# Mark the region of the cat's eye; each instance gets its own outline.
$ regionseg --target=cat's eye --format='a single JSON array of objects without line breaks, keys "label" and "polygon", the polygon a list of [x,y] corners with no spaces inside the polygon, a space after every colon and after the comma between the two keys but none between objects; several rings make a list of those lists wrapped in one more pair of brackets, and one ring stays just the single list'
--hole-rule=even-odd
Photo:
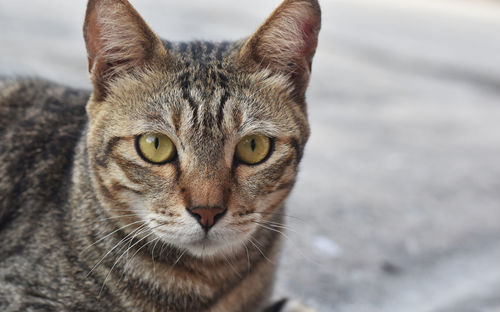
[{"label": "cat's eye", "polygon": [[175,146],[169,137],[162,134],[152,133],[140,135],[137,139],[137,144],[136,144],[139,155],[147,161],[153,163],[158,164],[162,164],[173,160],[176,154],[176,150]]},{"label": "cat's eye", "polygon": [[266,159],[269,154],[271,150],[271,139],[265,136],[261,135],[249,135],[242,138],[236,147],[236,157],[242,162],[250,165],[254,165],[262,162]]}]

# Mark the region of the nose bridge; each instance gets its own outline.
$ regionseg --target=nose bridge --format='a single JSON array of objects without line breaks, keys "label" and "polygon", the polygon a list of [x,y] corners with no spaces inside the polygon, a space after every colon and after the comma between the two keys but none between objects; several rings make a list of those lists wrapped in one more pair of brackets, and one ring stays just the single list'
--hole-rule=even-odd
[{"label": "nose bridge", "polygon": [[219,206],[223,205],[223,188],[219,180],[218,182],[217,179],[198,179],[192,186],[190,194],[191,194],[191,205],[194,207],[208,207]]},{"label": "nose bridge", "polygon": [[190,173],[186,178],[184,182],[185,188],[189,190],[188,194],[189,198],[186,198],[189,206],[188,208],[202,207],[225,207],[225,190],[227,189],[228,177],[228,172],[219,166],[205,166]]}]

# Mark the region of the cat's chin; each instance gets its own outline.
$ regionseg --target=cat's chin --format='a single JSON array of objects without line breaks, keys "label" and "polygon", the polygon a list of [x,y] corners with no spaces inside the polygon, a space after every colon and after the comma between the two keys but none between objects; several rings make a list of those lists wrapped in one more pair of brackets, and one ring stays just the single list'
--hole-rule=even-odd
[{"label": "cat's chin", "polygon": [[199,241],[186,244],[182,247],[188,251],[191,255],[200,258],[211,258],[226,257],[234,255],[239,253],[245,249],[245,244],[244,240],[240,240],[224,241],[223,242],[208,238],[205,238]]}]

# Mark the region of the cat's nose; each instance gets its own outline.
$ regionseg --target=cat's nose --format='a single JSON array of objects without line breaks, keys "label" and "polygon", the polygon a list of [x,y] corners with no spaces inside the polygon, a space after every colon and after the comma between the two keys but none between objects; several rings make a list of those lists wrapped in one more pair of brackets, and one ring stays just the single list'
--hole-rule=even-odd
[{"label": "cat's nose", "polygon": [[205,231],[207,231],[223,216],[227,209],[221,207],[215,206],[217,207],[195,207],[191,209],[188,209],[188,212],[195,218]]}]

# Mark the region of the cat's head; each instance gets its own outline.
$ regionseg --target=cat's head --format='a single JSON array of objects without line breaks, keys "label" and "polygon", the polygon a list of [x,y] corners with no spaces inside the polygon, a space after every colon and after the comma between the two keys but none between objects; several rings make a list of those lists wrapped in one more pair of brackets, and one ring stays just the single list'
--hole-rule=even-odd
[{"label": "cat's head", "polygon": [[285,0],[250,39],[232,43],[169,43],[158,38],[126,0],[89,0],[84,30],[88,54],[90,75],[95,88],[87,106],[89,125],[87,142],[93,185],[103,207],[122,225],[130,224],[125,230],[144,233],[150,241],[159,240],[188,251],[197,256],[210,256],[241,248],[255,232],[280,211],[285,198],[293,186],[302,152],[309,134],[304,94],[308,83],[312,58],[315,52],[320,24],[320,9],[316,0]]}]

